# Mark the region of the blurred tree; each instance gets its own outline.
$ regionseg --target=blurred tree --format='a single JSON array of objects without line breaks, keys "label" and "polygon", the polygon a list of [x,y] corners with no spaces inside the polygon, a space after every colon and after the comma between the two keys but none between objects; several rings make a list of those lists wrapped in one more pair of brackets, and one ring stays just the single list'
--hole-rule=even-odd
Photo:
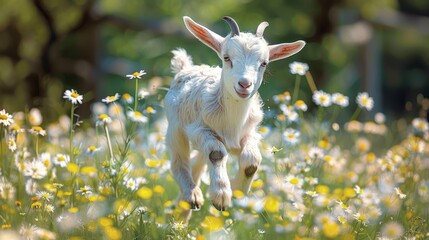
[{"label": "blurred tree", "polygon": [[[225,15],[233,16],[244,31],[253,31],[261,21],[267,21],[271,24],[264,35],[270,43],[289,42],[302,39],[309,43],[301,53],[287,60],[271,64],[261,93],[266,100],[270,100],[273,94],[292,89],[294,77],[288,73],[288,64],[293,61],[307,61],[319,87],[331,92],[339,91],[354,97],[357,92],[365,90],[374,95],[379,105],[379,110],[386,109],[392,112],[398,112],[398,104],[402,105],[419,91],[429,96],[429,68],[428,21],[429,5],[426,0],[362,0],[311,0],[295,1],[273,0],[269,1],[251,0],[176,0],[143,1],[139,0],[72,0],[60,1],[38,0],[3,0],[0,10],[0,105],[12,112],[35,106],[40,107],[49,120],[65,111],[60,100],[64,89],[74,88],[85,95],[85,101],[96,101],[108,94],[129,91],[133,86],[123,76],[136,70],[145,69],[150,77],[157,76],[172,77],[169,69],[170,51],[177,47],[185,47],[194,58],[195,62],[216,65],[220,63],[216,55],[192,38],[183,26],[182,15],[188,15],[222,35],[226,35],[230,31],[221,18]],[[303,85],[303,100],[311,101],[310,91]],[[78,110],[84,115],[89,114],[89,103]]]}]

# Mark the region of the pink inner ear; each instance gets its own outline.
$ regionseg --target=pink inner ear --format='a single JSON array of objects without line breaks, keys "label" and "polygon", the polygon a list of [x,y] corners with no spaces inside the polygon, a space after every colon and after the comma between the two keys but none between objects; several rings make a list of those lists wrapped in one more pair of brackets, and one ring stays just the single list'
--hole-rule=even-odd
[{"label": "pink inner ear", "polygon": [[296,49],[300,47],[300,44],[293,44],[291,45],[284,45],[274,49],[271,51],[270,52],[270,59],[276,59],[288,56],[289,55],[295,51]]},{"label": "pink inner ear", "polygon": [[192,29],[192,30],[197,37],[198,38],[206,44],[217,51],[218,51],[219,46],[215,45],[212,38],[208,34],[204,29],[194,24],[190,24],[190,26]]}]

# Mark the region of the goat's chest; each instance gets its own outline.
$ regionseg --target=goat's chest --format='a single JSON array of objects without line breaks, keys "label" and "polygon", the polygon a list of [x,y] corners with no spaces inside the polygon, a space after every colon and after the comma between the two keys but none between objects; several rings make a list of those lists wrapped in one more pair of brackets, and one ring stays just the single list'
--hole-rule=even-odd
[{"label": "goat's chest", "polygon": [[209,118],[207,122],[209,126],[225,145],[226,148],[231,149],[237,149],[241,148],[240,143],[241,140],[246,131],[246,124],[248,117],[249,113],[248,109],[241,107],[232,107],[218,113],[218,116]]}]

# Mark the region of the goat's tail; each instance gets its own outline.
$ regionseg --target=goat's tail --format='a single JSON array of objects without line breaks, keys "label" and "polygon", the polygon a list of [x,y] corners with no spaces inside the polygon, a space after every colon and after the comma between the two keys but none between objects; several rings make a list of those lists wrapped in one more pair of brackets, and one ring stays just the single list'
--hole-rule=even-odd
[{"label": "goat's tail", "polygon": [[183,48],[178,48],[172,51],[172,52],[174,56],[173,57],[171,61],[171,68],[173,73],[176,74],[182,70],[189,67],[193,65],[193,63],[192,59]]}]

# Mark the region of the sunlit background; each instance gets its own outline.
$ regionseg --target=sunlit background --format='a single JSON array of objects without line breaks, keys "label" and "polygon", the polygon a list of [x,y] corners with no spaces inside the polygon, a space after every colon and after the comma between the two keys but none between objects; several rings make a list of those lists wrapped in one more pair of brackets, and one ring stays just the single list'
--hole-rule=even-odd
[{"label": "sunlit background", "polygon": [[[328,92],[340,92],[353,97],[360,91],[367,91],[375,100],[375,112],[382,111],[389,116],[405,116],[409,110],[416,116],[415,104],[429,94],[429,0],[311,0],[295,1],[273,0],[268,1],[250,0],[163,0],[153,1],[131,0],[67,0],[61,1],[39,0],[2,0],[0,12],[0,106],[11,112],[37,107],[41,109],[47,121],[54,119],[65,110],[60,100],[65,89],[73,88],[84,94],[87,102],[99,101],[103,96],[133,91],[133,82],[126,80],[125,75],[144,68],[148,74],[143,85],[148,88],[153,84],[168,86],[172,77],[170,66],[171,50],[177,47],[184,47],[193,56],[194,62],[215,65],[220,63],[215,53],[192,37],[186,30],[181,17],[187,15],[221,35],[227,35],[230,30],[221,17],[228,15],[236,19],[242,30],[254,32],[261,21],[268,21],[270,25],[265,32],[265,38],[271,43],[290,42],[304,39],[308,44],[300,53],[288,59],[270,64],[261,93],[268,107],[273,95],[287,91],[292,91],[295,77],[289,73],[288,66],[293,60],[308,63],[318,88]],[[300,97],[311,102],[311,92],[305,84],[301,84],[302,91]],[[89,103],[78,109],[80,116],[89,116]]]}]

